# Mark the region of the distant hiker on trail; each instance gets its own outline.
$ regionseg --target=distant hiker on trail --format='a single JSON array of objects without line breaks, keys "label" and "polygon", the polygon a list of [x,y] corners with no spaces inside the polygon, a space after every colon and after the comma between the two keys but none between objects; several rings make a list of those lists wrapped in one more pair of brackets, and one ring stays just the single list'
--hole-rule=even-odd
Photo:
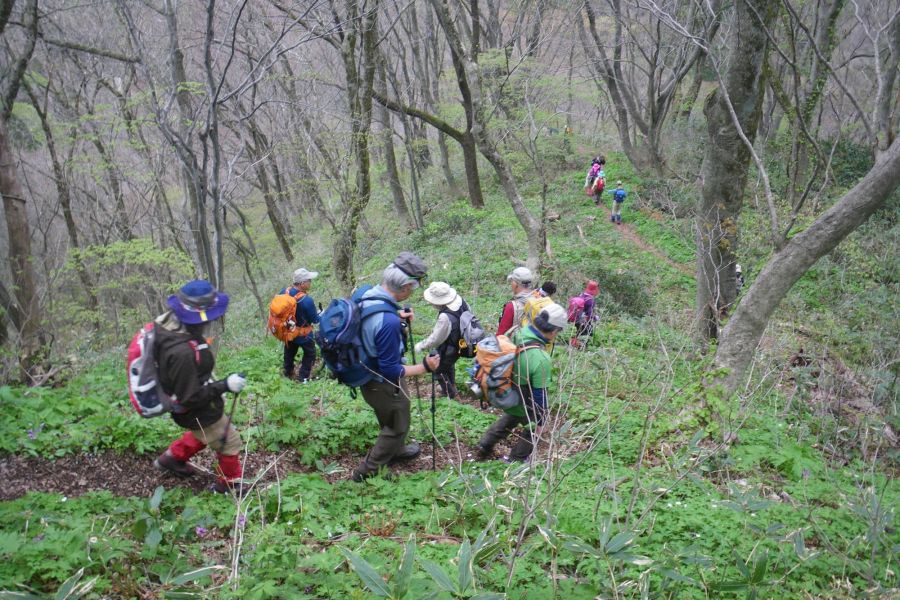
[{"label": "distant hiker on trail", "polygon": [[437,371],[441,361],[438,355],[425,357],[420,365],[406,365],[402,363],[404,348],[401,319],[412,321],[414,312],[401,309],[400,303],[410,297],[427,273],[427,266],[418,256],[404,251],[383,271],[382,282],[363,293],[360,303],[362,312],[373,305],[387,303],[392,309],[373,313],[362,320],[362,342],[369,357],[367,365],[372,377],[360,386],[363,397],[375,412],[380,429],[377,441],[351,475],[351,480],[358,482],[377,474],[379,470],[392,462],[412,459],[420,454],[420,446],[415,443],[405,445],[410,423],[410,401],[405,382],[405,378]]},{"label": "distant hiker on trail", "polygon": [[436,348],[440,359],[440,366],[435,372],[439,384],[444,395],[451,399],[457,398],[457,390],[455,376],[455,365],[460,356],[459,349],[459,340],[462,335],[460,319],[463,313],[470,310],[469,306],[450,285],[444,282],[433,282],[424,292],[424,299],[438,309],[439,313],[431,334],[425,339],[415,344],[415,350],[419,352]]},{"label": "distant hiker on trail", "polygon": [[518,348],[512,371],[511,381],[520,398],[520,402],[511,408],[505,409],[504,414],[487,429],[478,444],[477,450],[479,458],[484,459],[490,457],[496,444],[510,435],[520,425],[522,429],[506,461],[527,461],[533,451],[534,441],[533,428],[543,425],[547,409],[547,396],[551,375],[551,360],[546,348],[567,325],[566,310],[554,303],[541,311],[532,324],[516,332],[511,338]]},{"label": "distant hiker on trail", "polygon": [[182,478],[192,476],[197,472],[189,462],[190,458],[208,446],[217,453],[218,463],[216,470],[218,478],[213,488],[214,492],[240,491],[242,468],[238,455],[242,446],[240,435],[225,415],[223,395],[226,391],[237,394],[245,388],[246,378],[234,372],[218,382],[211,380],[215,359],[206,339],[210,323],[224,315],[230,298],[225,294],[217,292],[208,281],[196,280],[188,283],[166,301],[171,310],[155,319],[156,329],[156,356],[159,372],[159,383],[165,392],[177,399],[177,405],[172,412],[172,419],[187,431],[154,461],[154,467]]},{"label": "distant hiker on trail", "polygon": [[599,292],[599,286],[596,281],[590,280],[587,283],[583,292],[577,296],[570,298],[568,303],[567,318],[568,322],[573,323],[576,328],[574,335],[570,340],[570,345],[580,347],[583,343],[578,339],[581,337],[590,337],[593,331],[594,323],[597,318],[594,311],[595,305],[595,297]]},{"label": "distant hiker on trail", "polygon": [[587,173],[584,186],[586,194],[593,199],[595,204],[599,205],[601,201],[603,191],[605,187],[605,175],[604,171],[605,159],[602,155],[593,159],[590,167]]},{"label": "distant hiker on trail", "polygon": [[504,305],[497,330],[497,335],[509,335],[520,326],[524,313],[524,304],[533,293],[532,284],[534,277],[530,269],[523,267],[516,267],[507,277],[507,281],[510,282],[513,298]]},{"label": "distant hiker on trail", "polygon": [[283,372],[286,377],[292,378],[294,369],[296,355],[301,348],[303,352],[297,380],[303,383],[308,383],[316,356],[316,347],[313,335],[313,325],[319,323],[319,316],[313,299],[308,293],[311,287],[312,280],[318,276],[318,272],[310,271],[304,268],[300,268],[293,272],[293,285],[282,290],[280,294],[288,294],[296,299],[295,320],[295,326],[299,328],[301,333],[291,341],[284,343]]},{"label": "distant hiker on trail", "polygon": [[610,219],[611,222],[621,224],[621,207],[627,197],[627,193],[623,187],[622,180],[617,181],[616,188],[610,192],[613,197],[613,201]]}]

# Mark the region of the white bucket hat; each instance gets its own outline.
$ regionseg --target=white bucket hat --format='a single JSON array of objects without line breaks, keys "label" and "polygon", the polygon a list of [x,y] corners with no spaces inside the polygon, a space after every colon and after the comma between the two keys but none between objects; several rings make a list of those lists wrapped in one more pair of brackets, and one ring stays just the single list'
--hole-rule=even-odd
[{"label": "white bucket hat", "polygon": [[563,307],[556,303],[552,303],[541,310],[541,315],[546,314],[546,321],[551,325],[558,328],[563,329],[568,325],[567,312]]},{"label": "white bucket hat", "polygon": [[526,267],[516,267],[507,277],[507,281],[515,281],[518,283],[530,286],[534,280],[534,277],[532,271]]},{"label": "white bucket hat", "polygon": [[433,281],[423,293],[425,300],[434,305],[441,306],[447,305],[453,302],[458,296],[457,292],[447,283],[438,281]]},{"label": "white bucket hat", "polygon": [[293,283],[297,284],[314,279],[318,276],[319,272],[310,271],[304,268],[300,268],[295,270],[293,274]]}]

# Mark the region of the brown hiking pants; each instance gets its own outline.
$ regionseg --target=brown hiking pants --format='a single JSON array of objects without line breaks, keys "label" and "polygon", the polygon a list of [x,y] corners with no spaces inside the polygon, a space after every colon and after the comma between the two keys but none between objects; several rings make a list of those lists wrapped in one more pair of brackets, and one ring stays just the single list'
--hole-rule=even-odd
[{"label": "brown hiking pants", "polygon": [[400,377],[400,388],[388,382],[370,382],[360,387],[363,397],[375,412],[380,429],[378,438],[356,470],[361,476],[373,473],[389,463],[392,458],[403,450],[410,425],[410,402],[404,378]]}]

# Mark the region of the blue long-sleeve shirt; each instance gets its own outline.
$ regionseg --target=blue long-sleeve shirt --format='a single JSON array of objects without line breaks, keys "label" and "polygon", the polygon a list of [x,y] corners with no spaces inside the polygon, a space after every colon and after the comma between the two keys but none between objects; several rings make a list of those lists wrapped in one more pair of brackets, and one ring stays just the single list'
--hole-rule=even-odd
[{"label": "blue long-sleeve shirt", "polygon": [[[385,380],[396,383],[403,375],[404,371],[403,362],[403,340],[401,320],[396,310],[375,313],[364,320],[362,326],[362,338],[368,354],[372,357],[370,367],[375,371]],[[362,307],[372,302],[387,302],[399,310],[395,300],[379,285],[374,287],[363,295]]]},{"label": "blue long-sleeve shirt", "polygon": [[[298,326],[313,325],[319,323],[319,316],[314,301],[308,293],[297,303],[295,314],[295,320]],[[304,343],[312,339],[312,334],[305,336],[301,336],[294,339],[292,343],[299,345]],[[282,289],[282,295],[286,293],[294,297],[300,291],[293,287]]]}]

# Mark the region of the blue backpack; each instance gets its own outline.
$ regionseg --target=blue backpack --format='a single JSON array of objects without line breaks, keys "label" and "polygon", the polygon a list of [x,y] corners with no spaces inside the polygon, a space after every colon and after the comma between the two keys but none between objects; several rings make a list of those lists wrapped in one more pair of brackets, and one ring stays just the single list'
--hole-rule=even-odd
[{"label": "blue backpack", "polygon": [[366,285],[356,289],[350,298],[338,298],[333,300],[321,315],[316,341],[320,348],[325,364],[340,382],[353,388],[358,387],[373,379],[373,370],[369,364],[371,357],[365,348],[362,338],[362,322],[371,315],[383,312],[394,312],[400,309],[399,305],[381,298],[368,300],[365,308],[361,307],[362,296],[373,287]]}]

